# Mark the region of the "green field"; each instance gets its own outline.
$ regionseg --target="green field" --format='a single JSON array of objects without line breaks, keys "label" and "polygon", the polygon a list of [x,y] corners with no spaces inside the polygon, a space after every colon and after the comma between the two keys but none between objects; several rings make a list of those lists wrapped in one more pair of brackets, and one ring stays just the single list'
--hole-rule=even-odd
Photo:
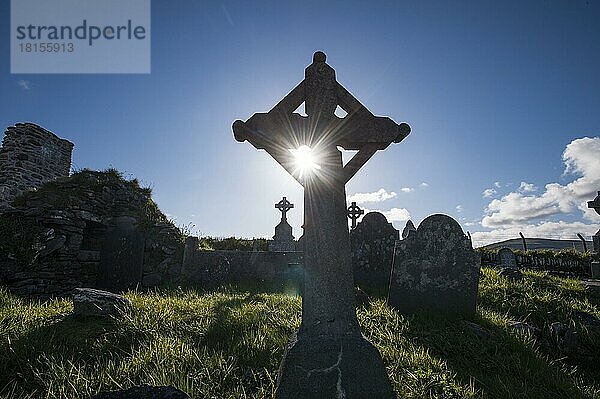
[{"label": "green field", "polygon": [[[254,292],[231,287],[208,292],[180,289],[149,293],[128,292],[135,306],[130,315],[118,320],[76,320],[71,317],[72,305],[69,300],[56,300],[44,303],[20,299],[0,289],[0,398],[84,398],[99,391],[123,388],[138,384],[173,385],[187,392],[194,398],[270,398],[273,394],[278,365],[288,336],[300,323],[301,298],[282,294]],[[401,398],[600,398],[600,334],[569,318],[572,310],[586,311],[600,317],[599,299],[586,296],[580,282],[550,276],[539,272],[526,272],[523,282],[510,282],[491,269],[483,269],[477,315],[472,321],[486,328],[488,336],[478,336],[465,322],[445,320],[426,315],[405,318],[386,305],[383,299],[373,299],[371,310],[359,309],[358,314],[363,333],[380,349],[394,387]],[[556,320],[575,327],[593,360],[561,358],[551,343],[549,324]],[[545,339],[539,341],[508,329],[508,320],[526,321],[542,329]]]}]

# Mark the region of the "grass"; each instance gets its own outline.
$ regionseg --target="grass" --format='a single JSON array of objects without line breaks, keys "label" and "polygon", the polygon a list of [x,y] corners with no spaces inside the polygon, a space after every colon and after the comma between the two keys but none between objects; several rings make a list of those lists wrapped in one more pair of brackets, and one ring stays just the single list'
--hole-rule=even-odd
[{"label": "grass", "polygon": [[[278,365],[288,336],[300,325],[301,298],[277,293],[259,293],[237,288],[223,288],[212,292],[179,289],[152,293],[129,292],[127,296],[134,302],[134,310],[127,317],[117,320],[74,320],[68,314],[73,310],[70,301],[56,300],[43,303],[17,298],[0,289],[0,398],[85,398],[99,391],[123,388],[139,383],[175,385],[195,398],[270,398],[273,394]],[[527,271],[523,282],[510,282],[492,269],[483,269],[480,291],[480,305],[474,320],[491,334],[491,338],[479,338],[462,321],[450,321],[428,315],[404,317],[386,305],[382,299],[375,299],[370,310],[359,309],[358,316],[364,333],[379,348],[396,392],[403,398],[600,398],[599,336],[569,318],[572,310],[581,310],[600,316],[598,299],[588,299],[578,281]],[[577,363],[561,358],[529,337],[510,331],[507,326],[509,320],[527,321],[542,329],[547,336],[549,323],[559,320],[576,328],[596,356],[595,364]]]}]

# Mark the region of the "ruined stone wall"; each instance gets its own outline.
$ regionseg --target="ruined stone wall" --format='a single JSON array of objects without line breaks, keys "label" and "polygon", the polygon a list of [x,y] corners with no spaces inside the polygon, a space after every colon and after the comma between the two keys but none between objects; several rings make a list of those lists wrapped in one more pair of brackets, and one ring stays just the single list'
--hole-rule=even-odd
[{"label": "ruined stone wall", "polygon": [[205,251],[186,245],[182,270],[182,283],[187,284],[199,285],[203,287],[210,288],[221,285],[249,282],[262,282],[278,284],[293,280],[300,283],[303,278],[303,271],[302,264],[303,252],[238,251]]},{"label": "ruined stone wall", "polygon": [[0,211],[7,208],[15,197],[28,189],[41,187],[45,183],[69,175],[73,147],[72,143],[59,137],[45,129],[32,123],[20,123],[7,129],[0,150]]},{"label": "ruined stone wall", "polygon": [[[181,233],[160,211],[150,197],[149,191],[139,188],[138,182],[125,180],[115,172],[98,172],[85,170],[46,184],[38,190],[26,192],[15,200],[13,208],[0,214],[0,286],[6,286],[16,294],[37,296],[42,298],[69,295],[75,287],[100,288],[115,292],[126,289],[149,288],[174,282],[180,277],[183,251],[183,242]],[[122,235],[114,229],[116,222],[124,218],[130,219],[138,237],[143,241],[141,253],[130,257],[127,253],[131,246],[126,242],[116,248],[104,245],[108,242],[121,241]]]}]

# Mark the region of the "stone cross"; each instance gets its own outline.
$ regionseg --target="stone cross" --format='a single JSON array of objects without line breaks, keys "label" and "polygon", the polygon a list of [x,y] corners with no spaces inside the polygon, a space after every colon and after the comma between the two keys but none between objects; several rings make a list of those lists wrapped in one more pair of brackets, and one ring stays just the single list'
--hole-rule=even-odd
[{"label": "stone cross", "polygon": [[281,211],[282,215],[282,221],[287,220],[286,214],[290,209],[294,208],[294,205],[288,201],[286,197],[282,197],[284,198],[276,204],[275,203],[275,208],[279,209]]},{"label": "stone cross", "polygon": [[348,212],[348,216],[351,220],[351,227],[353,230],[356,226],[356,223],[359,217],[364,214],[364,210],[357,206],[356,202],[352,202],[350,207],[348,207],[347,212]]},{"label": "stone cross", "polygon": [[[360,332],[356,314],[348,227],[345,185],[375,153],[403,140],[411,132],[408,124],[397,124],[389,118],[375,116],[342,86],[337,82],[335,72],[326,62],[326,55],[319,51],[314,54],[312,64],[305,69],[305,78],[269,112],[255,114],[245,122],[238,120],[233,123],[234,138],[241,142],[248,140],[255,148],[265,150],[304,187],[304,283],[302,295],[302,320],[300,328],[290,339],[277,378],[276,399],[293,397],[312,398],[338,397],[353,398],[395,398],[379,352]],[[307,173],[298,168],[292,151],[302,146],[309,146],[319,167]],[[347,164],[343,165],[341,152],[338,148],[358,151]],[[348,114],[340,119],[334,113],[338,105]],[[306,117],[293,112],[303,103],[305,107]]]}]

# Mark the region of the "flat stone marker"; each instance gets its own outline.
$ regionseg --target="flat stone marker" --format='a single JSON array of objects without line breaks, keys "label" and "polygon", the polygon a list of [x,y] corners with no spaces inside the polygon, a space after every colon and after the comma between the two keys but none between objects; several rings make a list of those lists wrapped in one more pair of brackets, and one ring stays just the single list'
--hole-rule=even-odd
[{"label": "flat stone marker", "polygon": [[[379,150],[385,149],[393,142],[401,142],[411,131],[407,124],[398,125],[389,118],[375,116],[336,81],[335,72],[326,62],[325,53],[315,52],[312,64],[305,69],[305,78],[269,112],[254,114],[247,122],[237,121],[233,124],[235,138],[242,142],[247,140],[258,149],[264,149],[304,187],[304,234],[303,238],[305,275],[302,302],[302,321],[300,329],[290,338],[277,378],[276,398],[323,398],[370,399],[395,397],[379,352],[360,332],[356,314],[350,249],[345,185],[364,164]],[[318,167],[307,173],[299,168],[290,149],[298,150],[303,146],[308,146]],[[357,154],[344,166],[338,146],[348,150],[358,150]],[[340,119],[333,113],[338,105],[348,114]],[[303,103],[308,116],[304,117],[293,112]]]},{"label": "flat stone marker", "polygon": [[510,248],[504,247],[498,251],[498,254],[501,267],[517,269],[518,267],[516,260],[516,258],[513,252]]},{"label": "flat stone marker", "polygon": [[475,313],[477,297],[480,267],[480,257],[473,249],[470,241],[456,221],[449,216],[438,214],[427,217],[420,225],[416,231],[397,244],[388,300],[389,304],[405,314],[411,314],[422,311],[435,312],[450,316],[469,315]]},{"label": "flat stone marker", "polygon": [[132,304],[130,300],[123,296],[105,291],[88,288],[76,288],[73,293],[74,317],[87,317],[91,316],[110,317],[118,317],[126,313],[132,308]]}]

